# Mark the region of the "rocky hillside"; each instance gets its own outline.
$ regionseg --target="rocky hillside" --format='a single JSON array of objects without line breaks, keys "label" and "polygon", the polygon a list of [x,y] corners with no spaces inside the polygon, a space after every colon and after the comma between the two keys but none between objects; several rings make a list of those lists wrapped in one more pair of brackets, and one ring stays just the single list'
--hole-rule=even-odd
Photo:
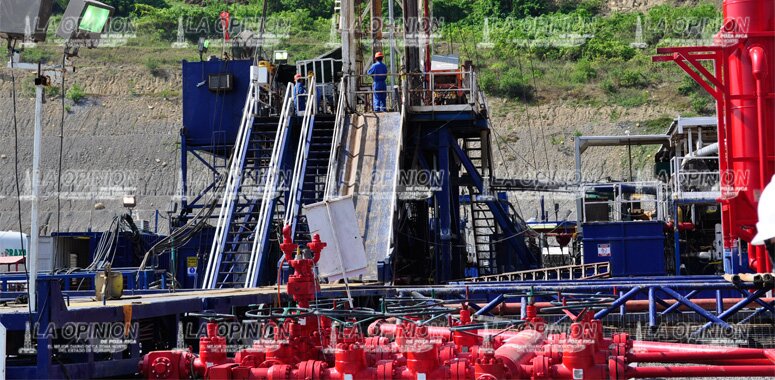
[{"label": "rocky hillside", "polygon": [[[138,216],[155,224],[155,211],[160,209],[162,218],[171,199],[178,194],[179,132],[181,126],[180,73],[174,66],[152,71],[141,65],[106,67],[82,61],[74,75],[66,77],[66,87],[81,86],[86,96],[77,103],[66,96],[62,165],[60,231],[102,230],[108,227],[113,217],[122,212],[121,197],[130,193],[138,195]],[[537,179],[552,177],[561,180],[572,178],[574,138],[579,135],[638,133],[648,133],[645,122],[673,117],[682,112],[667,103],[658,103],[629,108],[615,105],[581,106],[571,101],[546,99],[538,104],[526,106],[513,100],[490,98],[494,131],[496,171],[499,177]],[[14,174],[14,149],[10,71],[0,71],[0,109],[4,110],[0,126],[0,230],[18,230]],[[41,225],[44,233],[57,230],[56,199],[61,108],[60,99],[52,96],[50,89],[44,109],[44,137],[43,141]],[[28,229],[30,182],[34,101],[30,77],[17,72],[19,148],[23,228]],[[594,178],[605,177],[626,178],[627,149],[609,149],[595,148],[587,153],[584,168],[585,175]],[[537,194],[515,194],[526,218],[534,216],[537,203]],[[572,195],[555,194],[546,198],[563,204],[563,209],[572,207]],[[635,166],[647,176],[650,169],[647,159]],[[160,230],[166,230],[166,222],[160,218]],[[192,163],[194,171],[202,167]]]},{"label": "rocky hillside", "polygon": [[[122,212],[122,196],[131,193],[139,195],[137,211],[141,219],[154,221],[155,210],[165,211],[172,195],[176,194],[177,180],[179,129],[181,125],[181,103],[178,96],[180,76],[176,70],[158,72],[154,77],[145,67],[127,66],[103,67],[81,62],[76,73],[65,78],[68,89],[75,84],[83,88],[86,96],[77,103],[66,98],[61,180],[61,215],[56,214],[60,124],[62,109],[60,99],[49,95],[44,107],[42,157],[42,181],[41,225],[43,233],[55,231],[81,231],[91,228],[97,230],[106,229],[115,215]],[[18,230],[18,223],[14,166],[14,135],[12,119],[11,72],[3,69],[0,73],[0,161],[0,230]],[[30,203],[27,196],[31,193],[32,137],[34,118],[34,90],[31,84],[32,77],[17,72],[17,110],[19,138],[19,169],[22,198],[22,226],[28,231]],[[167,226],[162,219],[159,225]]]}]

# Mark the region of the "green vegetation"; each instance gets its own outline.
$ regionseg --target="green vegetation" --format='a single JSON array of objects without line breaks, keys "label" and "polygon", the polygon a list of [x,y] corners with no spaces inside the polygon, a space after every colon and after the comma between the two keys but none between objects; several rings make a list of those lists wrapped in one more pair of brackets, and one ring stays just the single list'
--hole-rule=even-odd
[{"label": "green vegetation", "polygon": [[666,133],[668,127],[672,122],[674,118],[668,117],[659,118],[645,121],[641,125],[641,130],[638,131],[638,133],[643,134],[653,134]]},{"label": "green vegetation", "polygon": [[[457,54],[462,60],[471,60],[478,68],[481,87],[489,94],[518,102],[570,101],[576,104],[596,106],[613,103],[626,107],[633,107],[652,101],[666,102],[696,114],[708,114],[714,112],[712,99],[674,64],[650,62],[656,47],[685,45],[687,39],[696,44],[705,44],[720,27],[721,15],[719,7],[709,0],[693,5],[668,4],[654,7],[644,12],[608,13],[604,0],[442,0],[434,2],[435,54]],[[155,76],[165,75],[183,59],[198,60],[196,49],[168,49],[178,37],[178,21],[183,19],[185,39],[194,45],[201,37],[216,41],[221,39],[219,13],[228,10],[237,29],[258,30],[264,0],[245,0],[225,2],[220,0],[105,0],[117,8],[116,16],[129,16],[135,37],[119,48],[102,48],[81,52],[98,63],[131,63],[143,65]],[[276,45],[288,50],[292,60],[309,59],[330,49],[333,6],[334,0],[277,0],[268,3],[267,31],[277,39]],[[60,54],[37,48],[27,51],[27,61],[50,60]],[[642,40],[636,41],[635,32],[639,22],[642,27]],[[218,54],[220,49],[213,44],[210,54]],[[632,42],[645,43],[644,49]],[[399,20],[401,10],[396,8],[396,15]],[[364,56],[372,53],[365,47]]]},{"label": "green vegetation", "polygon": [[60,97],[61,91],[61,89],[59,85],[51,85],[53,86],[49,86],[45,87],[45,95],[50,98],[56,98]]},{"label": "green vegetation", "polygon": [[77,84],[73,84],[67,92],[66,97],[71,100],[74,104],[78,104],[86,98],[86,94],[82,87]]},{"label": "green vegetation", "polygon": [[[31,63],[37,63],[39,62],[44,64],[51,63],[54,58],[54,53],[46,49],[35,47],[37,48],[28,48],[23,51],[23,61]],[[60,62],[61,60],[61,53],[60,55]]]},{"label": "green vegetation", "polygon": [[[447,18],[442,30],[443,41],[453,41],[454,48],[449,51],[478,64],[484,90],[494,95],[512,97],[516,100],[549,100],[558,97],[593,105],[612,103],[627,107],[639,106],[652,100],[668,98],[675,105],[700,114],[713,113],[712,101],[699,86],[687,82],[687,76],[675,65],[667,63],[652,63],[650,57],[656,54],[656,47],[684,45],[687,38],[697,44],[709,39],[719,30],[721,19],[720,9],[710,2],[689,6],[664,5],[651,8],[646,12],[603,13],[603,0],[573,1],[569,0],[541,1],[502,1],[496,0],[474,1],[453,0],[434,8],[437,16]],[[642,27],[642,40],[636,41],[635,34],[639,19]],[[488,49],[476,44],[481,40],[494,46]],[[488,34],[482,26],[485,18],[488,22]],[[638,48],[634,42],[646,43],[645,48]],[[531,67],[531,70],[519,70],[519,65]]]}]

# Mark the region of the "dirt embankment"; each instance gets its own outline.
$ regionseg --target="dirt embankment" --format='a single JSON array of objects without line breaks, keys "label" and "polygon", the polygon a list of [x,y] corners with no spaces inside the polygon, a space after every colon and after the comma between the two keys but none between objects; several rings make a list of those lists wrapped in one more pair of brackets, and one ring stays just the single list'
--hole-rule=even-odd
[{"label": "dirt embankment", "polygon": [[[538,180],[573,181],[576,177],[574,153],[575,140],[578,136],[611,135],[664,133],[669,126],[667,122],[661,127],[649,129],[645,125],[647,121],[672,118],[682,113],[668,104],[652,104],[631,108],[609,105],[599,107],[574,105],[568,102],[554,101],[541,105],[529,106],[500,99],[491,99],[490,104],[492,116],[495,174],[502,178]],[[629,176],[629,155],[627,146],[617,147],[596,147],[588,149],[582,156],[582,178],[587,181],[604,180],[608,177],[615,180],[627,180]],[[655,146],[645,147],[632,147],[633,161],[633,176],[636,180],[653,178],[653,155],[659,148]],[[540,194],[531,192],[511,193],[511,198],[525,219],[540,216]],[[553,209],[553,203],[560,203],[560,220],[570,211],[569,219],[575,219],[575,193],[570,193],[545,194],[547,211]],[[550,217],[554,218],[553,210]]]},{"label": "dirt embankment", "polygon": [[[125,66],[109,67],[80,67],[66,78],[67,89],[75,83],[83,89],[87,96],[77,104],[66,98],[61,178],[59,172],[59,141],[62,107],[59,99],[49,90],[44,108],[41,173],[42,177],[40,214],[42,233],[57,231],[57,181],[61,179],[60,231],[77,231],[106,229],[114,216],[123,212],[121,197],[128,193],[138,194],[137,210],[141,219],[154,221],[155,209],[165,210],[178,185],[178,136],[181,123],[181,103],[179,98],[180,76],[177,70],[160,71],[153,77],[146,68]],[[0,72],[0,178],[0,230],[18,230],[18,221],[14,167],[15,148],[12,118],[11,74],[8,69]],[[22,227],[28,233],[30,204],[28,196],[31,192],[32,140],[34,121],[34,91],[29,74],[16,71],[19,176],[22,199]],[[99,202],[106,207],[99,211],[93,207]]]},{"label": "dirt embankment", "polygon": [[[62,160],[60,225],[57,229],[57,192],[60,118],[62,109],[59,98],[49,96],[44,107],[42,157],[41,232],[97,230],[106,229],[115,215],[123,212],[121,197],[129,193],[137,194],[139,218],[150,221],[153,230],[156,210],[161,210],[160,231],[166,231],[165,215],[170,202],[179,192],[179,132],[181,125],[180,73],[175,67],[155,71],[155,75],[142,65],[105,67],[95,65],[82,67],[66,78],[67,88],[76,83],[84,89],[87,97],[78,104],[66,99],[63,155]],[[494,131],[496,175],[502,178],[563,179],[573,178],[573,139],[580,135],[643,133],[634,126],[647,120],[675,116],[680,112],[665,104],[645,105],[637,108],[580,106],[560,100],[543,100],[541,105],[525,106],[518,102],[491,98],[490,103]],[[3,69],[0,73],[0,205],[0,230],[18,230],[18,223],[14,169],[14,151],[10,72]],[[29,203],[34,100],[30,76],[17,73],[17,111],[19,134],[19,166],[22,196],[22,229],[29,233]],[[585,178],[599,179],[603,177],[627,178],[627,150],[595,148],[587,152],[583,166]],[[514,195],[526,219],[535,216],[538,205],[537,194],[520,193]],[[554,194],[547,199],[562,204],[562,212],[572,209],[573,194]],[[208,174],[202,165],[191,161],[190,172],[206,181]],[[101,210],[94,209],[98,202],[106,207]],[[637,166],[637,170],[648,172],[650,168]]]}]

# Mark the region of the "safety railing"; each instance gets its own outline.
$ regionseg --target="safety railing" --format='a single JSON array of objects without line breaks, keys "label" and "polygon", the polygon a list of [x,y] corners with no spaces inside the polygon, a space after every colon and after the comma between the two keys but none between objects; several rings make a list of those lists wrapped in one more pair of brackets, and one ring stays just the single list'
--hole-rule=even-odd
[{"label": "safety railing", "polygon": [[527,281],[550,280],[574,280],[603,277],[610,274],[610,266],[608,262],[599,262],[586,264],[562,266],[523,271],[513,272],[469,278],[465,279],[470,282],[488,282],[511,281]]},{"label": "safety railing", "polygon": [[325,114],[333,114],[336,112],[337,98],[338,76],[341,77],[341,71],[342,61],[331,58],[321,58],[319,59],[304,60],[296,62],[297,72],[307,77],[314,77],[316,82],[317,112]]},{"label": "safety railing", "polygon": [[585,184],[580,188],[582,200],[582,222],[605,221],[665,220],[668,215],[667,188],[665,184],[661,182],[622,182],[618,183]]},{"label": "safety railing", "polygon": [[346,93],[346,82],[344,78],[340,81],[339,90],[339,97],[336,110],[331,152],[329,159],[326,183],[324,191],[324,195],[327,199],[337,195],[339,186],[339,174],[338,165],[341,158],[342,148],[342,138],[346,124],[347,118],[347,109],[345,96],[341,95]]},{"label": "safety railing", "polygon": [[284,225],[291,225],[292,232],[292,236],[296,234],[297,217],[300,210],[303,180],[306,170],[306,165],[309,154],[316,108],[316,93],[315,78],[312,76],[310,89],[302,122],[299,142],[293,172],[293,176],[290,191],[290,198],[287,207],[284,221]]},{"label": "safety railing", "polygon": [[720,177],[718,169],[719,161],[719,156],[705,156],[703,157],[675,157],[671,159],[671,185],[674,197],[681,199],[704,199],[713,200],[717,199],[721,196],[720,189]]},{"label": "safety railing", "polygon": [[302,60],[296,62],[297,73],[300,73],[305,76],[311,73],[315,77],[318,84],[337,84],[337,74],[340,70],[337,69],[337,61],[340,66],[342,61],[331,58],[323,58],[321,59]]},{"label": "safety railing", "polygon": [[256,98],[257,94],[255,81],[251,81],[248,98],[245,103],[240,126],[230,161],[228,176],[221,203],[213,241],[202,285],[203,289],[215,288],[220,267],[222,254],[225,248],[229,224],[232,219],[234,205],[239,196],[238,192],[242,181],[242,171],[249,146],[249,141],[254,121],[255,110],[257,105]]},{"label": "safety railing", "polygon": [[[458,70],[454,71],[436,71],[428,73],[414,73],[367,75],[355,75],[358,88],[354,91],[366,111],[374,111],[374,97],[381,94],[385,94],[385,112],[400,111],[403,104],[405,103],[412,107],[424,107],[430,109],[442,109],[463,108],[478,111],[485,107],[484,94],[479,90],[476,71],[471,70]],[[384,90],[374,90],[373,84],[376,77],[384,77],[388,87]]]},{"label": "safety railing", "polygon": [[461,105],[479,107],[482,103],[482,95],[478,89],[477,76],[473,70],[458,70],[454,71],[435,71],[428,73],[406,73],[409,86],[409,104],[414,107],[427,107]]},{"label": "safety railing", "polygon": [[245,287],[253,287],[257,285],[259,275],[262,269],[260,266],[263,261],[261,255],[266,251],[266,247],[269,243],[270,228],[272,223],[272,214],[274,203],[279,195],[278,188],[280,180],[280,173],[281,161],[285,153],[292,118],[293,106],[293,85],[289,83],[286,89],[272,153],[264,187],[250,256]]},{"label": "safety railing", "polygon": [[[401,74],[391,74],[370,75],[355,75],[357,86],[354,92],[359,104],[362,105],[364,111],[391,112],[396,112],[400,111],[401,105],[401,97],[399,96],[401,89],[398,84],[403,82]],[[385,78],[386,90],[375,90],[373,86],[375,78]],[[380,110],[375,109],[375,97],[384,95],[384,109]]]}]

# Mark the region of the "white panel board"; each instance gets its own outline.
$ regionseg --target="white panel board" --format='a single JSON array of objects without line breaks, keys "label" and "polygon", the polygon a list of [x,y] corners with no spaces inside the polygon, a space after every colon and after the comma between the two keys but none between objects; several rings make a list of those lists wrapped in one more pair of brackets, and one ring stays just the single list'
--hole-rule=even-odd
[{"label": "white panel board", "polygon": [[41,236],[39,239],[38,269],[39,272],[49,272],[53,270],[54,244],[53,237],[49,236]]},{"label": "white panel board", "polygon": [[327,247],[321,252],[321,257],[318,263],[319,276],[331,281],[335,281],[343,278],[343,272],[349,278],[359,277],[366,274],[368,263],[363,242],[356,219],[354,205],[352,197],[345,197],[303,206],[311,234],[319,234],[322,241],[327,243]]},{"label": "white panel board", "polygon": [[6,350],[7,344],[7,331],[5,326],[0,322],[0,379],[6,379],[6,362],[7,354]]}]

